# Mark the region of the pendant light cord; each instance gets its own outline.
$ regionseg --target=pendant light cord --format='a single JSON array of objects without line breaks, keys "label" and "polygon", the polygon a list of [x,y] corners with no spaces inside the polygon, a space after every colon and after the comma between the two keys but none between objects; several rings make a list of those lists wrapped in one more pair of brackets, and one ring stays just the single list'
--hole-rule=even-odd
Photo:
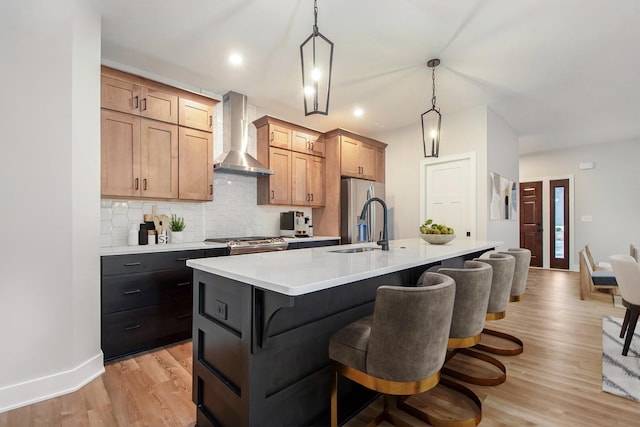
[{"label": "pendant light cord", "polygon": [[433,67],[432,70],[432,108],[435,109],[436,109],[436,104],[435,85],[435,67]]}]

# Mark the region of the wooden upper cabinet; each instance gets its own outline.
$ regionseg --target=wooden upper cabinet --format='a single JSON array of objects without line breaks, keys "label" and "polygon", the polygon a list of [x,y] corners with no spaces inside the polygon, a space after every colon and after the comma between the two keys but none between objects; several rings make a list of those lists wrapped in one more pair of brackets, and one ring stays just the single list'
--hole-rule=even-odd
[{"label": "wooden upper cabinet", "polygon": [[292,205],[307,205],[310,201],[310,191],[308,187],[307,175],[308,175],[310,168],[310,156],[301,153],[293,152],[292,155],[292,175],[291,186],[292,190],[291,201]]},{"label": "wooden upper cabinet", "polygon": [[131,197],[140,196],[141,181],[140,162],[140,118],[131,115],[103,109],[101,113],[101,195],[106,196],[114,196]]},{"label": "wooden upper cabinet", "polygon": [[178,123],[178,97],[174,95],[157,90],[144,87],[141,90],[141,98],[139,108],[141,116],[165,122],[176,124]]},{"label": "wooden upper cabinet", "polygon": [[310,194],[310,201],[309,205],[314,206],[325,206],[325,200],[326,166],[325,158],[314,156],[309,156],[310,161],[307,176],[308,190]]},{"label": "wooden upper cabinet", "polygon": [[146,119],[142,119],[140,128],[141,136],[140,141],[141,159],[140,163],[141,175],[141,196],[152,198],[178,198],[178,129],[177,125]]},{"label": "wooden upper cabinet", "polygon": [[178,155],[179,163],[179,198],[190,200],[209,201],[213,199],[213,141],[211,133],[183,127],[179,127],[179,151]]},{"label": "wooden upper cabinet", "polygon": [[372,180],[376,180],[377,176],[376,170],[377,168],[377,151],[375,145],[359,140],[350,137],[342,136],[341,141],[341,175],[346,176]]},{"label": "wooden upper cabinet", "polygon": [[178,96],[165,92],[137,84],[133,82],[104,76],[102,76],[101,91],[101,107],[127,113],[174,124],[178,124]]},{"label": "wooden upper cabinet", "polygon": [[318,135],[314,135],[295,130],[292,130],[292,136],[291,149],[294,151],[324,157],[325,155],[325,144],[323,139]]},{"label": "wooden upper cabinet", "polygon": [[385,182],[385,147],[376,147],[376,181],[383,183]]},{"label": "wooden upper cabinet", "polygon": [[274,124],[268,124],[269,138],[269,146],[276,147],[290,150],[292,145],[291,140],[291,133],[290,129],[285,127]]},{"label": "wooden upper cabinet", "polygon": [[266,189],[266,193],[263,197],[268,204],[283,204],[290,205],[292,201],[291,192],[291,181],[292,177],[291,162],[291,152],[280,148],[269,147],[269,168],[274,170],[274,174],[267,177],[262,177],[268,179],[268,186]]},{"label": "wooden upper cabinet", "polygon": [[179,99],[179,110],[178,108],[179,122],[180,126],[184,126],[205,131],[212,131],[213,127],[213,104],[208,104],[181,97]]},{"label": "wooden upper cabinet", "polygon": [[101,107],[130,114],[138,114],[141,96],[141,88],[139,85],[126,81],[104,76],[102,76],[101,83]]},{"label": "wooden upper cabinet", "polygon": [[178,127],[174,125],[146,119],[118,112],[103,109],[101,113],[101,192],[102,196],[165,198],[176,198],[178,194],[177,156],[178,152]]}]

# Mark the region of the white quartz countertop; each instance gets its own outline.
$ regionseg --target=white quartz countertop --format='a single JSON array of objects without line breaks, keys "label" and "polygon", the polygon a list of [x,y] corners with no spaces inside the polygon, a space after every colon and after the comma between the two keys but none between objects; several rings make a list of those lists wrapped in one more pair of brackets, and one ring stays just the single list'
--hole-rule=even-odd
[{"label": "white quartz countertop", "polygon": [[302,295],[349,283],[447,259],[478,251],[493,249],[502,243],[459,239],[444,245],[432,245],[418,238],[390,241],[390,251],[377,250],[357,253],[336,253],[331,251],[353,247],[371,246],[378,247],[375,243],[357,244],[286,251],[261,253],[226,257],[194,259],[187,261],[187,266],[209,273],[229,278],[264,289],[292,296]]},{"label": "white quartz countertop", "polygon": [[[101,248],[100,253],[103,256],[129,254],[162,252],[192,250],[204,249],[225,248],[227,244],[216,243],[192,242],[194,243],[170,244],[141,245],[129,246],[123,246],[105,247]],[[287,242],[301,242],[310,241],[339,240],[340,236],[314,236],[310,237],[290,238],[286,237],[283,239]]]}]

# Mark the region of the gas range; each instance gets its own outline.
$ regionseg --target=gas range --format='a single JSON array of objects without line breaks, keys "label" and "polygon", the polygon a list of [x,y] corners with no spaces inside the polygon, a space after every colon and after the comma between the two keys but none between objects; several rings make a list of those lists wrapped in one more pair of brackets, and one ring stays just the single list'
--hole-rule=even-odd
[{"label": "gas range", "polygon": [[206,239],[204,243],[220,243],[227,244],[227,249],[228,255],[232,255],[264,252],[286,250],[289,244],[281,237],[250,236],[248,237],[227,237]]}]

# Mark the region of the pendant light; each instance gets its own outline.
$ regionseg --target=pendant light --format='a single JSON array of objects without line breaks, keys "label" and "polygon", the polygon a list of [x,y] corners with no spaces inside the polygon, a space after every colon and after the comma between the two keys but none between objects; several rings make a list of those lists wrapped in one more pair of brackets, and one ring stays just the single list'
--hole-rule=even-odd
[{"label": "pendant light", "polygon": [[300,48],[305,116],[313,114],[328,115],[333,53],[333,43],[319,32],[317,22],[317,0],[314,0],[314,22],[312,34],[301,44]]},{"label": "pendant light", "polygon": [[[441,126],[441,115],[439,110],[436,106],[435,85],[435,69],[440,63],[440,59],[432,59],[427,62],[427,66],[432,69],[432,107],[421,115],[423,140],[424,157],[438,157],[439,153],[440,134]],[[428,146],[430,149],[430,153],[428,153]]]}]

